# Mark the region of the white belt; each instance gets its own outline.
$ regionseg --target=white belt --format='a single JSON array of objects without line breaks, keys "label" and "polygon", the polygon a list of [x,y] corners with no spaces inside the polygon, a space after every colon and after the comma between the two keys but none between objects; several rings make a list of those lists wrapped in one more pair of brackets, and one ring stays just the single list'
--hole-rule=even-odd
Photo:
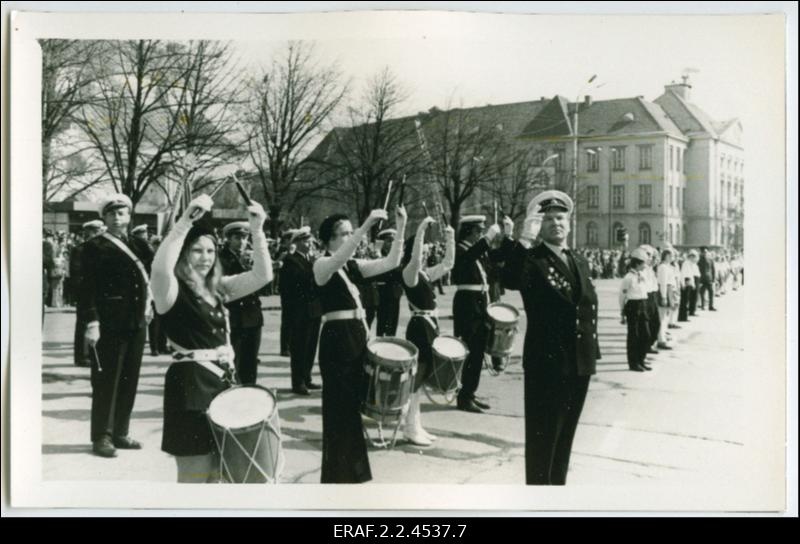
[{"label": "white belt", "polygon": [[457,285],[457,291],[467,291],[480,292],[484,292],[488,291],[488,287],[483,285],[469,284],[471,285]]},{"label": "white belt", "polygon": [[411,312],[412,316],[428,317],[432,317],[438,319],[439,315],[438,309],[430,310],[426,310],[412,309]]},{"label": "white belt", "polygon": [[344,310],[325,313],[322,317],[322,324],[330,321],[349,320],[363,320],[366,316],[366,312],[362,309],[355,309],[351,310]]},{"label": "white belt", "polygon": [[[227,344],[214,349],[205,349],[189,350],[178,346],[172,342],[170,342],[176,350],[172,355],[173,361],[178,362],[194,362],[207,369],[221,379],[230,375],[235,355],[231,345]],[[227,371],[219,365],[215,363],[228,367],[229,371]]]}]

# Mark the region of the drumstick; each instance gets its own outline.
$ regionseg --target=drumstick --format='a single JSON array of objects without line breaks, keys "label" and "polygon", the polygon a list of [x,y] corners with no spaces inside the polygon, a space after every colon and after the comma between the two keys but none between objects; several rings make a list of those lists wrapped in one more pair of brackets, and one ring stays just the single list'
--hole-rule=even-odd
[{"label": "drumstick", "polygon": [[497,224],[498,222],[498,210],[497,201],[495,198],[494,203],[494,224]]},{"label": "drumstick", "polygon": [[[226,178],[216,187],[212,191],[208,196],[212,199],[216,193],[217,194],[222,187],[228,182],[228,178]],[[190,216],[190,219],[194,220],[201,215],[206,212],[200,208],[196,208]]]},{"label": "drumstick", "polygon": [[252,206],[252,201],[249,197],[244,189],[243,185],[241,183],[238,179],[235,173],[233,173],[233,178],[239,192],[247,206]]},{"label": "drumstick", "polygon": [[[387,211],[390,198],[391,194],[391,191],[393,180],[390,179],[388,183],[386,196],[385,201],[383,208],[384,211]],[[382,225],[382,221],[383,220],[379,221],[377,228],[379,232]]]}]

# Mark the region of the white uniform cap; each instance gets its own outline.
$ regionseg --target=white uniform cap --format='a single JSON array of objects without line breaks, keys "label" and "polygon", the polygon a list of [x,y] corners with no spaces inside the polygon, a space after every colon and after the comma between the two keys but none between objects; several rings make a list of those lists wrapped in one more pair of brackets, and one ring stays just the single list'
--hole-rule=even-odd
[{"label": "white uniform cap", "polygon": [[461,217],[459,221],[460,224],[473,223],[486,222],[486,215],[467,215]]},{"label": "white uniform cap", "polygon": [[105,226],[103,222],[102,221],[98,219],[99,220],[94,220],[86,222],[82,225],[83,230],[84,229],[101,229]]},{"label": "white uniform cap", "polygon": [[377,235],[377,238],[382,238],[389,235],[396,236],[397,232],[396,229],[392,228],[382,229]]},{"label": "white uniform cap", "polygon": [[147,224],[143,224],[135,227],[131,230],[131,233],[134,234],[138,232],[147,232],[148,228]]},{"label": "white uniform cap", "polygon": [[556,208],[562,209],[568,213],[572,213],[574,206],[572,199],[565,193],[555,190],[548,190],[540,193],[533,198],[529,204],[526,211],[526,215],[538,214],[542,214],[549,209]]},{"label": "white uniform cap", "polygon": [[645,249],[641,248],[643,247],[639,247],[635,249],[631,252],[631,257],[637,259],[641,261],[647,261],[648,259],[648,254]]},{"label": "white uniform cap", "polygon": [[298,229],[293,229],[291,237],[291,243],[307,238],[311,236],[311,230],[310,226],[305,226]]},{"label": "white uniform cap", "polygon": [[127,195],[120,193],[115,194],[111,195],[100,202],[98,209],[99,215],[103,216],[108,212],[121,207],[126,207],[131,211],[133,208],[132,202]]},{"label": "white uniform cap", "polygon": [[244,235],[249,234],[249,223],[245,221],[238,221],[227,224],[223,228],[223,235],[227,237],[228,236],[234,234],[240,234]]}]

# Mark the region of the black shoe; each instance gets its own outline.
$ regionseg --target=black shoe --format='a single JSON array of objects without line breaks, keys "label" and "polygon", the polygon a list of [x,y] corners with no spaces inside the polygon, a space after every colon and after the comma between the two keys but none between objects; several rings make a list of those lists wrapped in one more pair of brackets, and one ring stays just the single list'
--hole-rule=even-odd
[{"label": "black shoe", "polygon": [[307,383],[306,384],[306,388],[309,390],[320,390],[322,389],[322,385],[314,383],[315,382],[309,382]]},{"label": "black shoe", "polygon": [[92,446],[93,453],[99,456],[108,458],[112,458],[117,456],[116,450],[109,437],[104,437],[100,439],[93,442],[93,448]]},{"label": "black shoe", "polygon": [[660,352],[657,350],[652,348],[648,348],[648,354],[657,354]]},{"label": "black shoe", "polygon": [[504,371],[506,367],[506,364],[504,363],[499,363],[501,364],[493,365],[494,372],[500,373]]},{"label": "black shoe", "polygon": [[468,412],[475,413],[483,413],[483,411],[473,400],[468,401],[458,401],[457,405],[457,409]]},{"label": "black shoe", "polygon": [[683,328],[679,326],[674,324],[669,324],[668,327],[670,329],[680,329]]},{"label": "black shoe", "polygon": [[644,372],[645,370],[642,366],[638,365],[634,366],[630,366],[629,369],[631,371],[640,372]]},{"label": "black shoe", "polygon": [[717,311],[717,309],[712,307],[712,308],[709,309],[709,311]]},{"label": "black shoe", "polygon": [[643,363],[643,364],[640,365],[640,368],[646,371],[651,371],[652,369],[652,367],[648,366],[649,365]]},{"label": "black shoe", "polygon": [[113,438],[113,444],[116,448],[121,449],[142,449],[141,443],[127,436],[123,437]]},{"label": "black shoe", "polygon": [[300,385],[302,386],[294,387],[292,388],[292,392],[297,395],[304,396],[310,396],[310,393],[308,389],[305,385]]},{"label": "black shoe", "polygon": [[484,410],[488,410],[492,408],[490,406],[488,403],[484,402],[483,401],[473,397],[472,401],[475,405]]},{"label": "black shoe", "polygon": [[671,346],[664,342],[659,342],[657,347],[661,350],[672,350],[673,348]]}]

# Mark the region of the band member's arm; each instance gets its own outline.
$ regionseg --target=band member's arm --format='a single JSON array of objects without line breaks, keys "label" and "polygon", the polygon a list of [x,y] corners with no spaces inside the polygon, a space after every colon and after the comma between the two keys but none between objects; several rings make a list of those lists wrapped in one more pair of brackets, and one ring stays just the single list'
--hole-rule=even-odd
[{"label": "band member's arm", "polygon": [[407,215],[404,207],[398,205],[396,216],[396,227],[397,233],[392,245],[391,249],[388,255],[380,259],[374,260],[357,260],[358,267],[363,277],[366,278],[379,275],[399,267],[402,256],[402,252]]},{"label": "band member's arm", "polygon": [[163,239],[154,257],[151,269],[151,279],[150,286],[156,311],[160,314],[164,314],[174,305],[179,289],[177,280],[174,274],[174,268],[179,258],[181,249],[185,238],[192,226],[193,222],[189,217],[188,210],[194,210],[195,206],[190,206]]},{"label": "band member's arm", "polygon": [[253,293],[269,283],[274,279],[273,267],[263,226],[266,216],[264,209],[260,204],[253,202],[247,209],[249,213],[249,222],[253,251],[253,265],[252,269],[237,275],[223,277],[220,282],[222,291],[227,295],[228,302]]},{"label": "band member's arm", "polygon": [[372,210],[372,211],[367,219],[359,228],[355,229],[347,241],[342,244],[333,255],[320,257],[314,262],[313,269],[315,283],[319,286],[325,285],[335,273],[345,265],[352,257],[358,248],[362,240],[367,234],[369,230],[377,221],[386,219],[387,215],[385,211],[381,209]]},{"label": "band member's arm", "polygon": [[433,267],[427,269],[426,272],[431,282],[434,282],[444,276],[453,268],[455,261],[455,234],[453,228],[448,225],[445,229],[445,242],[446,244],[444,257],[442,261]]},{"label": "band member's arm", "polygon": [[81,320],[87,323],[87,331],[86,336],[95,340],[99,339],[99,316],[96,305],[97,287],[96,267],[99,262],[95,244],[86,244],[81,254],[82,264],[82,273],[79,296],[78,310],[81,315]]},{"label": "band member's arm", "polygon": [[411,256],[409,262],[403,270],[402,275],[404,284],[409,287],[415,287],[418,282],[418,275],[423,266],[423,253],[422,249],[424,244],[425,233],[428,227],[434,220],[429,217],[425,217],[418,227],[415,238]]}]

